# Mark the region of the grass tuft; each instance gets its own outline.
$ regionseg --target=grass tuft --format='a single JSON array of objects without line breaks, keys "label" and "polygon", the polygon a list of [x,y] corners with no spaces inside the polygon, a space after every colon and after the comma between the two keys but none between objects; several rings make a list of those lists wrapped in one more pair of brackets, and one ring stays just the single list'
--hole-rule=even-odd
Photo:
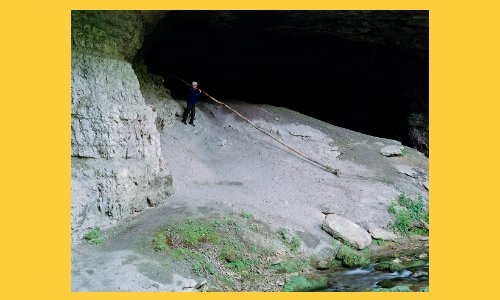
[{"label": "grass tuft", "polygon": [[92,244],[98,245],[103,243],[106,239],[101,230],[99,227],[95,227],[89,231],[85,234],[83,238],[88,241]]},{"label": "grass tuft", "polygon": [[279,236],[283,243],[289,247],[292,252],[293,252],[297,251],[300,247],[302,242],[301,241],[297,236],[291,236],[285,228],[280,228],[278,232]]}]

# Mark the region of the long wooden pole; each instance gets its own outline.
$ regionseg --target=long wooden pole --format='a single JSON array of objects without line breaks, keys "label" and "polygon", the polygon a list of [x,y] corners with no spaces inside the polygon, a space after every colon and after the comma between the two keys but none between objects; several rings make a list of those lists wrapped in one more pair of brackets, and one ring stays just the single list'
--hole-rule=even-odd
[{"label": "long wooden pole", "polygon": [[[281,141],[269,133],[263,130],[257,126],[250,120],[228,105],[216,99],[204,91],[201,92],[215,102],[224,106],[235,114],[243,119],[256,129],[268,136],[282,145],[293,152],[321,167],[327,171],[338,176],[340,175],[340,171],[331,167],[321,163],[309,157]],[[190,84],[184,80],[174,75],[171,75],[184,83],[189,86]]]}]

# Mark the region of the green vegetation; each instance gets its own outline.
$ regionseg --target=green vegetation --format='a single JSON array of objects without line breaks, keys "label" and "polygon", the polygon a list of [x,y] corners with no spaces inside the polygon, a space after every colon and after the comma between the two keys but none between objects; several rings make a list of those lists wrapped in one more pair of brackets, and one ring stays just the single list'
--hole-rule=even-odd
[{"label": "green vegetation", "polygon": [[243,247],[241,244],[232,242],[233,243],[226,243],[226,245],[221,249],[220,258],[222,260],[224,260],[228,262],[232,262],[236,260],[241,259],[241,255]]},{"label": "green vegetation", "polygon": [[168,248],[167,253],[173,257],[179,259],[183,259],[189,261],[191,264],[191,268],[194,273],[199,274],[203,271],[213,274],[214,272],[213,266],[209,263],[206,257],[200,253],[188,248],[180,247],[178,248]]},{"label": "green vegetation", "polygon": [[354,249],[349,245],[343,243],[333,238],[331,241],[332,246],[337,250],[335,257],[330,263],[330,267],[339,267],[340,265],[351,268],[365,266],[370,264],[370,253],[368,248],[359,251]]},{"label": "green vegetation", "polygon": [[289,247],[292,252],[296,251],[300,248],[301,244],[301,240],[296,236],[290,236],[288,232],[285,228],[280,228],[278,232],[279,236],[283,243]]},{"label": "green vegetation", "polygon": [[180,244],[194,247],[198,247],[200,243],[209,242],[214,243],[218,243],[222,237],[217,229],[221,226],[220,222],[216,221],[200,220],[189,220],[175,227],[174,227],[167,231],[174,245],[180,245]]},{"label": "green vegetation", "polygon": [[311,277],[305,278],[307,277],[300,275],[302,276],[297,276],[291,277],[289,281],[285,284],[283,289],[285,292],[300,291],[310,291],[319,289],[327,287],[327,281],[325,278],[317,277]]},{"label": "green vegetation", "polygon": [[158,251],[164,251],[168,248],[167,241],[166,243],[167,238],[165,234],[163,232],[160,232],[156,233],[153,239],[153,248]]},{"label": "green vegetation", "polygon": [[308,264],[302,260],[296,259],[289,259],[281,261],[280,262],[272,266],[271,268],[275,270],[276,273],[291,273],[300,272],[304,270],[308,267]]},{"label": "green vegetation", "polygon": [[[226,275],[238,273],[240,280],[258,280],[260,272],[286,273],[305,272],[310,266],[302,259],[288,259],[274,265],[269,265],[268,258],[274,256],[276,252],[271,245],[263,246],[251,241],[246,237],[254,223],[253,214],[243,211],[237,215],[191,219],[181,223],[168,226],[155,233],[152,242],[152,246],[155,250],[163,252],[178,261],[183,261],[190,265],[193,272],[213,275],[215,280],[229,288],[234,288],[237,284]],[[283,242],[290,251],[296,251],[302,243],[298,237],[289,235],[287,229],[281,228],[279,237],[274,237],[275,243]],[[270,239],[274,238],[268,235]]]},{"label": "green vegetation", "polygon": [[378,246],[386,246],[390,244],[391,243],[393,242],[379,239],[372,239],[372,243]]},{"label": "green vegetation", "polygon": [[89,231],[85,234],[83,238],[91,243],[96,245],[101,244],[106,240],[106,238],[102,233],[101,229],[99,227],[95,227]]},{"label": "green vegetation", "polygon": [[251,219],[253,216],[254,215],[250,212],[246,211],[242,211],[240,214],[240,216],[247,219]]},{"label": "green vegetation", "polygon": [[336,258],[340,260],[344,266],[351,267],[349,268],[364,266],[368,265],[370,263],[370,259],[368,257],[366,252],[363,252],[357,251],[349,246],[345,245],[342,245],[338,250],[336,256]]},{"label": "green vegetation", "polygon": [[244,271],[248,271],[252,269],[253,267],[259,263],[260,262],[256,259],[243,258],[231,262],[227,264],[227,267],[232,270],[240,273]]},{"label": "green vegetation", "polygon": [[204,220],[189,220],[178,225],[169,227],[165,230],[156,233],[153,239],[153,248],[158,251],[162,251],[177,259],[183,259],[190,262],[192,271],[197,274],[203,271],[213,274],[213,267],[208,258],[196,249],[203,243],[210,243],[217,244],[223,239],[219,229],[224,223],[220,220]]},{"label": "green vegetation", "polygon": [[[246,290],[249,285],[261,286],[263,277],[274,276],[280,281],[287,277],[282,291],[310,291],[319,290],[327,286],[327,280],[312,270],[318,262],[321,269],[335,267],[339,269],[343,267],[353,268],[366,266],[371,263],[370,258],[372,254],[368,248],[358,250],[335,239],[330,240],[336,252],[334,257],[326,258],[306,257],[292,253],[301,247],[301,240],[285,228],[280,228],[277,232],[264,226],[244,212],[234,214],[223,216],[207,216],[195,219],[190,219],[181,223],[167,226],[156,232],[152,240],[152,246],[155,250],[160,251],[171,257],[170,265],[179,263],[189,266],[194,273],[207,277],[223,290]],[[376,269],[392,272],[422,265],[426,261],[406,261],[400,264],[392,257],[376,265]],[[391,285],[386,285],[374,291],[404,291],[407,287],[398,287]],[[254,236],[256,233],[251,227],[259,224],[262,230],[258,230],[264,240],[256,241]],[[406,198],[399,203],[405,204]],[[380,245],[386,246],[383,241]]]},{"label": "green vegetation", "polygon": [[226,290],[241,289],[242,284],[246,285],[262,280],[265,276],[273,275],[280,279],[283,273],[296,275],[283,288],[287,291],[297,291],[317,289],[326,286],[326,279],[311,277],[309,274],[313,268],[308,264],[308,258],[286,256],[277,263],[269,264],[278,253],[288,255],[300,248],[302,242],[299,237],[289,233],[288,229],[280,228],[277,235],[270,234],[273,230],[260,225],[264,241],[258,242],[252,237],[255,233],[251,226],[258,224],[251,213],[243,211],[236,214],[209,216],[187,220],[181,223],[169,225],[156,232],[152,240],[152,246],[155,250],[165,253],[178,263],[188,265],[194,273],[207,276]]},{"label": "green vegetation", "polygon": [[414,272],[416,268],[418,268],[426,264],[427,263],[423,260],[422,260],[418,259],[420,260],[416,260],[406,263],[405,264],[405,268],[410,270],[410,271]]},{"label": "green vegetation", "polygon": [[405,268],[405,267],[403,264],[391,261],[384,261],[375,265],[374,269],[381,271],[390,271],[392,272],[399,271]]},{"label": "green vegetation", "polygon": [[424,200],[420,195],[417,199],[413,199],[403,193],[397,199],[391,202],[388,211],[395,217],[394,221],[389,223],[389,225],[392,229],[405,235],[420,234],[424,234],[428,233],[427,229],[417,226],[423,221],[428,224],[429,220],[428,212],[425,206]]}]

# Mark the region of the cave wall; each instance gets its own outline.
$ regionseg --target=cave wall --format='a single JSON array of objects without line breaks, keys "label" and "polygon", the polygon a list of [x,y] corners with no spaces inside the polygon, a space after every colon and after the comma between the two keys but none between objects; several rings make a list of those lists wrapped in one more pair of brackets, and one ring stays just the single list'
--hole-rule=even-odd
[{"label": "cave wall", "polygon": [[157,114],[154,108],[146,103],[140,89],[140,84],[132,64],[133,60],[142,44],[147,24],[154,24],[154,18],[143,18],[148,15],[138,11],[73,11],[71,17],[72,58],[71,65],[71,138],[72,156],[71,160],[72,222],[73,243],[89,229],[96,226],[105,228],[146,208],[164,203],[173,192],[172,177],[161,154],[159,133],[155,122]]},{"label": "cave wall", "polygon": [[166,84],[175,98],[184,96],[185,88],[171,73],[188,81],[197,80],[202,89],[219,99],[236,99],[252,103],[262,103],[289,108],[335,125],[368,134],[397,140],[428,155],[428,124],[429,20],[428,11],[389,10],[383,11],[326,11],[171,11],[153,28],[150,36],[145,40],[144,59],[150,71],[165,76]]},{"label": "cave wall", "polygon": [[139,54],[134,61],[134,69],[140,84],[140,89],[146,103],[152,107],[157,114],[155,121],[156,126],[159,132],[165,131],[170,127],[174,125],[177,120],[177,117],[183,114],[184,107],[180,104],[172,97],[169,89],[165,88],[164,83],[164,78],[161,76],[149,73],[147,67],[142,59],[142,58]]}]

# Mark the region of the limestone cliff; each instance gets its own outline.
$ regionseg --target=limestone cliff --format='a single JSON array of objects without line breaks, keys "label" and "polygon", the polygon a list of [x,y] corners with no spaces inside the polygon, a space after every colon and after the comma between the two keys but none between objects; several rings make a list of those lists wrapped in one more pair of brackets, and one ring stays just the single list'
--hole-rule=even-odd
[{"label": "limestone cliff", "polygon": [[72,181],[72,230],[74,241],[90,228],[96,226],[103,228],[144,209],[163,203],[173,191],[172,184],[172,177],[161,154],[159,134],[155,124],[156,112],[152,107],[146,104],[140,90],[140,84],[132,66],[131,61],[142,44],[144,29],[143,21],[138,12],[120,12],[74,11],[72,15],[71,110]]}]

